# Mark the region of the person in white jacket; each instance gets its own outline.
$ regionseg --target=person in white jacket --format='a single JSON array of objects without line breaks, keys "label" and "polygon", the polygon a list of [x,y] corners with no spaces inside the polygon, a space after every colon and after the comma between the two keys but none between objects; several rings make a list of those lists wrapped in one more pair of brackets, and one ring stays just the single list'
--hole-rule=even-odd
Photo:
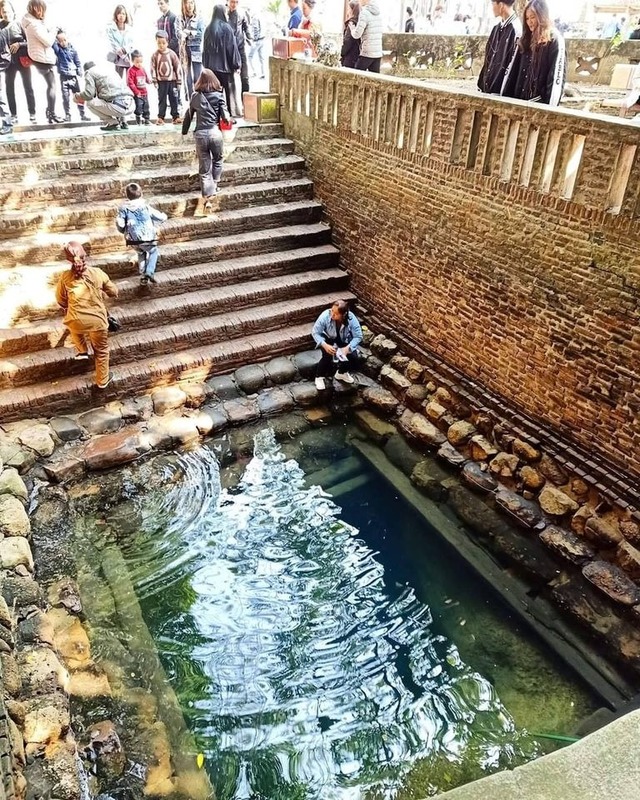
[{"label": "person in white jacket", "polygon": [[355,69],[379,73],[383,53],[382,42],[383,25],[377,0],[360,0],[360,12],[357,24],[349,23],[352,38],[361,40],[360,54],[355,65]]},{"label": "person in white jacket", "polygon": [[63,119],[57,117],[55,112],[56,98],[56,55],[52,46],[56,39],[58,27],[49,27],[45,20],[47,6],[44,0],[29,0],[26,14],[23,18],[21,24],[24,31],[27,43],[27,51],[37,71],[44,77],[47,88],[47,118],[50,123],[62,123]]}]

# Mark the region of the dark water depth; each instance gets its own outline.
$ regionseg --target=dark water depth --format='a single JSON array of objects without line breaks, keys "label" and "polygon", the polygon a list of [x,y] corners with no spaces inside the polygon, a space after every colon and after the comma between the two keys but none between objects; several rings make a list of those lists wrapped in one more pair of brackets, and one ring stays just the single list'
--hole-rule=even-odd
[{"label": "dark water depth", "polygon": [[[461,619],[448,628],[442,609],[457,613],[459,585],[443,586],[445,569],[430,591],[436,612],[425,601],[419,570],[408,574],[402,560],[421,562],[416,553],[399,556],[407,542],[398,531],[395,557],[389,525],[413,529],[378,484],[362,485],[341,497],[345,512],[319,487],[305,485],[305,475],[296,462],[285,458],[270,431],[257,436],[255,451],[237,488],[222,490],[217,462],[207,447],[180,457],[175,474],[185,475],[167,491],[139,498],[143,525],[123,550],[145,617],[220,800],[231,798],[298,799],[423,797],[492,770],[522,762],[538,754],[537,745],[518,727],[490,681],[471,663],[466,663],[454,641]],[[468,630],[480,634],[470,617]],[[383,559],[376,550],[387,541]]]}]

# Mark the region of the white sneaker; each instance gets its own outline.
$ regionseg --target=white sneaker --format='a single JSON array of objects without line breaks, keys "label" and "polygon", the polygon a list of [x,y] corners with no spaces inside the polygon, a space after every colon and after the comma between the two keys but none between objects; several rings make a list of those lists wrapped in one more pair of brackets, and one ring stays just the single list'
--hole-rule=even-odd
[{"label": "white sneaker", "polygon": [[352,384],[355,383],[355,380],[351,374],[347,372],[341,373],[337,372],[334,379],[342,381],[348,384]]},{"label": "white sneaker", "polygon": [[326,387],[325,381],[323,377],[316,377],[315,380],[315,386],[318,391],[324,391]]}]

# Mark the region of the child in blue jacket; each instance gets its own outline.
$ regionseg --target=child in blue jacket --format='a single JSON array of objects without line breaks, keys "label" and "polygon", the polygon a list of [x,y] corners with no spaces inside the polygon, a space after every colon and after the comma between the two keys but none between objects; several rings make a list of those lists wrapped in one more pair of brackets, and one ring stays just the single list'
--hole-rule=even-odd
[{"label": "child in blue jacket", "polygon": [[[72,44],[68,42],[67,37],[64,31],[59,31],[53,44],[53,48],[57,59],[57,68],[60,79],[63,104],[65,115],[65,122],[71,122],[70,107],[70,100],[73,95],[80,92],[79,78],[83,74],[79,56]],[[88,121],[84,105],[78,105],[80,120]]]},{"label": "child in blue jacket", "polygon": [[141,285],[146,285],[150,282],[156,284],[155,272],[159,254],[156,229],[154,223],[161,223],[167,220],[167,215],[160,211],[148,205],[142,196],[142,189],[138,183],[129,183],[126,188],[127,202],[120,207],[116,220],[116,225],[119,231],[124,234],[127,245],[131,246],[137,251]]}]

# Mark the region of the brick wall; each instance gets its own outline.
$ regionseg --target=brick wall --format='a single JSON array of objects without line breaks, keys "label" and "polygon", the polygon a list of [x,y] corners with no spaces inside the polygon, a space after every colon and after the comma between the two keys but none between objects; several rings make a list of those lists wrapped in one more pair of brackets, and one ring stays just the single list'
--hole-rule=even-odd
[{"label": "brick wall", "polygon": [[640,280],[637,153],[639,129],[624,123],[498,99],[475,98],[426,88],[414,82],[376,76],[353,75],[321,67],[272,60],[272,88],[280,92],[286,129],[306,156],[319,198],[324,203],[354,289],[365,306],[398,331],[547,427],[640,476],[640,321],[638,300]]}]

